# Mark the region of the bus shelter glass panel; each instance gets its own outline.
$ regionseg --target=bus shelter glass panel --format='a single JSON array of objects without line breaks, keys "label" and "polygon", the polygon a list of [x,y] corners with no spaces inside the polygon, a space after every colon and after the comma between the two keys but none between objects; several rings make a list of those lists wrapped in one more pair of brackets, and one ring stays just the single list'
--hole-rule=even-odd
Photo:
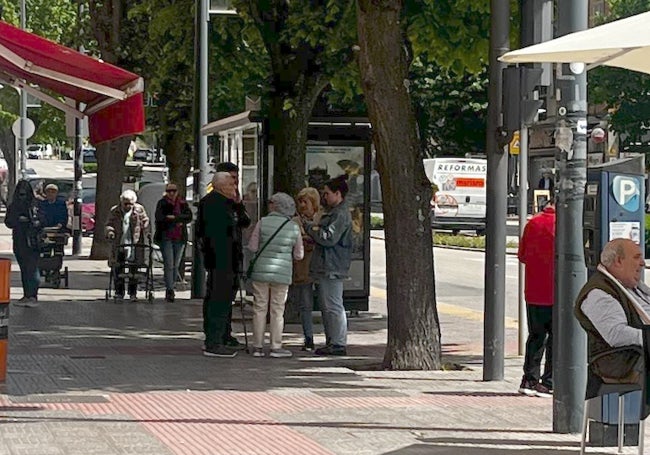
[{"label": "bus shelter glass panel", "polygon": [[365,148],[361,146],[339,146],[335,145],[317,146],[307,146],[306,160],[307,180],[308,185],[322,191],[326,181],[344,174],[348,174],[348,181],[349,191],[346,199],[352,218],[352,230],[353,234],[352,259],[350,270],[350,280],[344,280],[344,290],[357,291],[365,291],[365,272],[366,244],[364,236],[365,231],[364,220],[366,211],[364,189],[364,154]]}]

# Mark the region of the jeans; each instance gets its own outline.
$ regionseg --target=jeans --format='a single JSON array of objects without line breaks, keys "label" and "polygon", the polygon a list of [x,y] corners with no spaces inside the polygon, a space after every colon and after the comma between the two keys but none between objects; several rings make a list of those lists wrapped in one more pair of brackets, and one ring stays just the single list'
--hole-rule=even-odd
[{"label": "jeans", "polygon": [[208,273],[206,287],[206,295],[203,302],[203,326],[205,337],[205,342],[206,348],[210,349],[219,345],[223,345],[227,336],[227,332],[229,324],[229,314],[231,310],[231,303],[234,297],[236,286],[236,275],[223,271],[211,269]]},{"label": "jeans", "polygon": [[271,349],[282,349],[282,337],[284,325],[284,312],[288,289],[288,285],[282,284],[258,282],[254,281],[252,284],[254,296],[253,339],[253,347],[258,348],[263,347],[267,313],[270,309],[270,322],[269,327],[270,335]]},{"label": "jeans", "polygon": [[39,252],[29,249],[15,248],[14,253],[20,269],[24,297],[30,297],[37,298],[40,281],[40,276],[38,266]]},{"label": "jeans", "polygon": [[[537,383],[541,378],[542,385],[552,388],[552,338],[552,306],[529,305],[527,307],[527,314],[529,335],[526,344],[526,349],[524,363],[524,375],[527,380]],[[541,361],[545,351],[545,363],[543,375],[540,378]]]},{"label": "jeans", "polygon": [[321,308],[323,322],[327,344],[343,347],[347,345],[347,319],[345,309],[343,303],[343,280],[335,278],[319,278],[319,304]]},{"label": "jeans", "polygon": [[181,241],[169,240],[164,239],[160,244],[160,248],[163,260],[164,270],[164,278],[166,290],[169,291],[174,290],[174,286],[177,276],[178,278],[180,265],[183,258],[185,244]]},{"label": "jeans", "polygon": [[289,287],[290,300],[297,303],[299,308],[301,321],[304,337],[313,340],[313,324],[312,320],[313,304],[313,283],[308,283],[306,284],[296,284]]}]

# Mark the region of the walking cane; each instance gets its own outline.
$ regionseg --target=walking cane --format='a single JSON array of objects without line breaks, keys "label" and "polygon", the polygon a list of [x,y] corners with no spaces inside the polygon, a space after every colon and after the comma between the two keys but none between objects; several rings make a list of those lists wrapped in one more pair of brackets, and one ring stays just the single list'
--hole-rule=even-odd
[{"label": "walking cane", "polygon": [[249,351],[249,346],[247,333],[247,329],[244,312],[244,295],[243,290],[244,284],[244,280],[241,273],[239,275],[239,285],[240,303],[240,307],[241,317],[243,328],[245,343],[245,351],[248,355]]}]

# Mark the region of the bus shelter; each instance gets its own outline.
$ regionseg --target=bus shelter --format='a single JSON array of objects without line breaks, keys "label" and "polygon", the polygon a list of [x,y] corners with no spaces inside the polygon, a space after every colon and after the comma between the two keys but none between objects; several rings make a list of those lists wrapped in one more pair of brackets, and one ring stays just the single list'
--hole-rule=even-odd
[{"label": "bus shelter", "polygon": [[[371,159],[371,131],[369,121],[364,118],[327,117],[312,119],[309,124],[305,172],[305,186],[312,186],[322,191],[325,181],[346,173],[350,190],[347,199],[353,223],[353,245],[350,278],[344,282],[344,305],[350,312],[367,311],[370,286],[370,181]],[[205,125],[201,130],[204,135],[211,136],[210,147],[217,162],[230,161],[238,166],[240,175],[239,188],[244,203],[252,221],[251,227],[244,232],[245,268],[253,255],[247,251],[246,246],[254,225],[260,217],[266,214],[266,204],[273,191],[274,146],[268,141],[268,122],[252,111],[247,111]]]}]

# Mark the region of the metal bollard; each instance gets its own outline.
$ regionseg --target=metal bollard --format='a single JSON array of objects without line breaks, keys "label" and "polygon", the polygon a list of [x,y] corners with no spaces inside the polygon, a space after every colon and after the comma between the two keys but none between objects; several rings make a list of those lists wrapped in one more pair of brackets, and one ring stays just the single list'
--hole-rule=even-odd
[{"label": "metal bollard", "polygon": [[0,383],[6,382],[7,366],[8,338],[9,319],[11,269],[11,260],[7,258],[0,258]]}]

